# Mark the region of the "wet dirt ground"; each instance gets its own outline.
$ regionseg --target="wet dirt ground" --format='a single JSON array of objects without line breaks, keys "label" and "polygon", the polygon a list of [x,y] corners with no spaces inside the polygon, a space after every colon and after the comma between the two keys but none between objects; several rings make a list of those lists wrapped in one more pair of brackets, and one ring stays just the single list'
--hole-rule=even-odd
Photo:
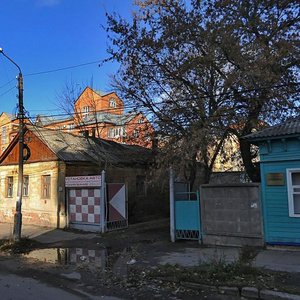
[{"label": "wet dirt ground", "polygon": [[[188,248],[191,253],[198,250],[200,246],[197,241],[181,241],[174,243],[169,242],[169,225],[168,220],[159,220],[152,222],[132,225],[127,229],[107,233],[103,235],[97,234],[93,238],[83,239],[62,240],[57,242],[34,243],[26,254],[10,255],[5,252],[0,252],[0,275],[12,275],[37,280],[41,283],[72,293],[81,299],[105,299],[101,296],[111,296],[123,299],[240,299],[232,295],[220,295],[215,290],[190,288],[181,284],[177,279],[158,275],[152,276],[151,274],[156,272],[157,268],[160,264],[170,262],[163,257],[172,257],[171,253],[186,253]],[[232,261],[238,258],[239,248],[227,254],[227,260]],[[187,255],[183,255],[187,266],[198,264]],[[297,285],[300,280],[299,276],[293,278]]]},{"label": "wet dirt ground", "polygon": [[98,295],[113,296],[123,299],[234,299],[206,291],[199,291],[183,287],[175,282],[166,281],[162,278],[152,278],[148,275],[159,263],[160,258],[170,251],[174,251],[174,247],[180,251],[188,246],[196,249],[199,245],[197,241],[173,243],[169,243],[169,224],[166,219],[141,225],[136,224],[128,229],[120,230],[101,235],[97,235],[91,239],[84,239],[67,240],[51,243],[34,243],[32,250],[27,253],[16,255],[10,255],[4,252],[0,253],[0,274],[12,274],[26,278],[32,278],[42,283],[81,295],[83,299],[92,299]]}]

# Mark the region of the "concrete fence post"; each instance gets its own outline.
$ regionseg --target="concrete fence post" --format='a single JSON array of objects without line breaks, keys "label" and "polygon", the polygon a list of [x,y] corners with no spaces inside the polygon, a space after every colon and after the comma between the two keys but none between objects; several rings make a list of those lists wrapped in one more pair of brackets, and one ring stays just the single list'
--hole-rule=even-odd
[{"label": "concrete fence post", "polygon": [[175,242],[175,210],[174,205],[175,207],[174,192],[174,172],[172,167],[170,167],[169,174],[169,190],[170,196],[169,194],[170,204],[170,233],[171,241],[174,242]]}]

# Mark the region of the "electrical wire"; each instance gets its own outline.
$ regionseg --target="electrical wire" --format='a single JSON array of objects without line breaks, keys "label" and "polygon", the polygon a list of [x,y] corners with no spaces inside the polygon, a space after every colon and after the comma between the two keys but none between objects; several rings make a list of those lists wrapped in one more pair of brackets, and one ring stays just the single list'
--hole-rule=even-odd
[{"label": "electrical wire", "polygon": [[7,82],[1,86],[0,85],[0,89],[5,87],[7,85],[14,81],[16,79],[11,79],[11,80]]},{"label": "electrical wire", "polygon": [[4,96],[5,95],[14,89],[16,88],[14,87],[13,87],[8,90],[1,94],[0,93],[0,97]]},{"label": "electrical wire", "polygon": [[[291,86],[299,86],[300,82],[296,82],[296,83],[283,84],[279,85],[273,85],[256,88],[250,89],[246,89],[238,91],[237,93],[240,94],[253,92],[261,90],[276,88],[281,88]],[[140,108],[137,104],[126,104],[122,107],[118,108],[110,108],[88,111],[91,113],[107,112],[112,111],[120,111],[124,109],[131,109],[136,110]],[[230,95],[233,93],[231,92],[223,92],[225,93],[214,94],[210,96],[199,96],[196,98],[201,99],[209,99],[212,97],[219,97],[223,96]],[[57,117],[70,116],[70,114],[68,113],[60,113],[62,114],[41,115],[44,117]],[[162,105],[166,104],[166,100],[163,100],[159,101],[153,102],[153,104],[158,105]],[[170,101],[172,100],[167,100],[167,102],[175,103],[179,103],[181,101],[179,100],[175,101],[177,100]],[[75,112],[72,114],[77,115],[82,114],[82,112]],[[299,93],[299,91],[296,91],[292,93]],[[96,100],[92,99],[91,102]]]},{"label": "electrical wire", "polygon": [[24,77],[28,76],[32,76],[45,74],[50,73],[57,72],[65,70],[72,69],[89,65],[103,62],[103,60],[97,60],[95,61],[89,62],[75,65],[71,66],[64,67],[51,70],[49,70],[37,72],[25,74],[24,73]]}]

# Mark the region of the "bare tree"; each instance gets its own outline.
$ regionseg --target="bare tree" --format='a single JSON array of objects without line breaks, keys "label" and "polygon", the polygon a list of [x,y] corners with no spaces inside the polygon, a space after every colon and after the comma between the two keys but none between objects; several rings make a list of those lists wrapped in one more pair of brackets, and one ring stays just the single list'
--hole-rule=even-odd
[{"label": "bare tree", "polygon": [[260,181],[259,174],[252,160],[253,154],[249,143],[241,137],[265,125],[283,120],[295,112],[297,103],[295,96],[298,90],[297,76],[299,49],[297,42],[297,31],[299,24],[299,1],[269,1],[255,0],[225,1],[173,0],[155,1],[141,0],[131,21],[127,21],[116,15],[108,15],[108,24],[107,28],[111,40],[110,59],[118,61],[121,65],[118,75],[114,79],[114,85],[125,98],[132,99],[138,105],[143,107],[154,116],[160,135],[164,137],[164,149],[163,162],[176,163],[180,169],[189,172],[187,176],[192,182],[195,176],[197,160],[205,169],[203,182],[208,182],[214,162],[222,147],[224,141],[229,133],[238,137],[243,163],[252,181]]}]

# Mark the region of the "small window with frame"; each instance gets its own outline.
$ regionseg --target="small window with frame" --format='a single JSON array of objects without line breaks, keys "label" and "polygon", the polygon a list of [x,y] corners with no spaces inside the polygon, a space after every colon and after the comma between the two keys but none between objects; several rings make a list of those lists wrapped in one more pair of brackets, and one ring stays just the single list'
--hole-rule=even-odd
[{"label": "small window with frame", "polygon": [[8,176],[7,179],[7,189],[6,194],[8,198],[12,198],[13,196],[14,183],[13,180],[14,179],[13,176]]},{"label": "small window with frame", "polygon": [[109,138],[113,138],[115,136],[114,133],[114,128],[109,128],[108,132],[108,136]]},{"label": "small window with frame", "polygon": [[43,175],[42,178],[42,192],[41,190],[42,194],[42,198],[47,199],[49,199],[51,195],[51,176],[49,175]]},{"label": "small window with frame", "polygon": [[114,98],[111,98],[109,101],[109,107],[114,108],[116,108],[117,104],[116,106],[116,102]]},{"label": "small window with frame", "polygon": [[27,175],[26,174],[23,178],[23,196],[27,197],[28,195],[29,197],[29,176]]},{"label": "small window with frame", "polygon": [[287,182],[288,196],[289,216],[292,217],[300,217],[300,169],[287,169]]},{"label": "small window with frame", "polygon": [[139,138],[139,130],[135,129],[133,132],[133,137],[135,138]]},{"label": "small window with frame", "polygon": [[88,106],[84,106],[82,109],[82,115],[84,119],[86,119],[90,111],[90,107]]}]

